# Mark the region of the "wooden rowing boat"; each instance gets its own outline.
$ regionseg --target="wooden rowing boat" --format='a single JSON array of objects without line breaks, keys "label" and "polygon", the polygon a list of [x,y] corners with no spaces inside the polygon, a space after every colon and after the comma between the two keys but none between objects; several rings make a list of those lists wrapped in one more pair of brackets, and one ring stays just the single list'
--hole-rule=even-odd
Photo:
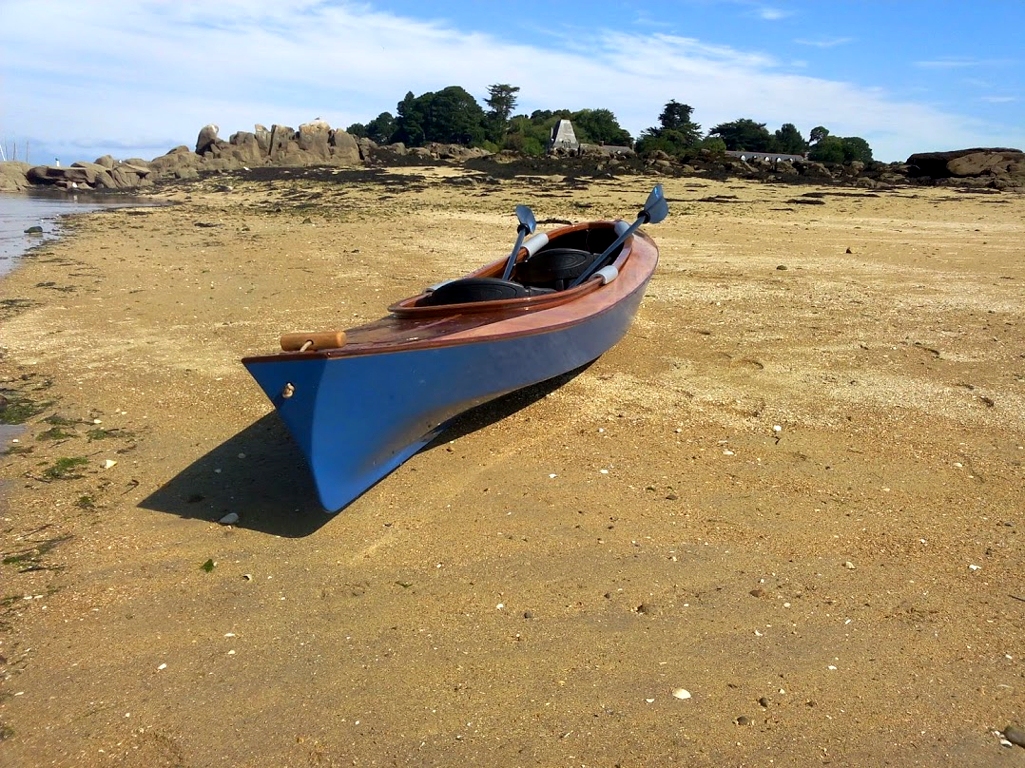
[{"label": "wooden rowing boat", "polygon": [[567,226],[523,240],[534,227],[533,216],[525,206],[517,207],[520,223],[516,244],[509,256],[491,263],[460,279],[440,284],[390,306],[388,317],[345,331],[284,334],[281,353],[245,357],[242,362],[268,396],[307,459],[322,505],[330,512],[343,508],[434,439],[454,417],[473,407],[513,391],[571,371],[599,357],[626,333],[658,261],[658,250],[652,240],[637,227],[662,220],[668,211],[660,186],[655,188],[636,221],[629,226],[623,221],[600,221]]}]

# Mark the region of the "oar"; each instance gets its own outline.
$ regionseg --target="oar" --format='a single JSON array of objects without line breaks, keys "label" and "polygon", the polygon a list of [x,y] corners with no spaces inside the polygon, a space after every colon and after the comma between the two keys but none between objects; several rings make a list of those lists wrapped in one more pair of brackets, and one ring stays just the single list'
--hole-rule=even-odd
[{"label": "oar", "polygon": [[625,231],[601,254],[597,257],[585,271],[570,284],[568,288],[576,287],[589,278],[605,260],[617,248],[635,231],[644,224],[651,223],[656,224],[665,219],[669,212],[661,184],[655,186],[646,201],[644,208],[639,212],[638,217],[632,225]]},{"label": "oar", "polygon": [[502,278],[504,281],[509,279],[515,265],[517,255],[521,247],[526,234],[533,233],[536,227],[536,220],[534,215],[529,207],[525,205],[517,205],[515,209],[519,223],[517,230],[517,239],[515,245],[510,254],[506,263]]}]

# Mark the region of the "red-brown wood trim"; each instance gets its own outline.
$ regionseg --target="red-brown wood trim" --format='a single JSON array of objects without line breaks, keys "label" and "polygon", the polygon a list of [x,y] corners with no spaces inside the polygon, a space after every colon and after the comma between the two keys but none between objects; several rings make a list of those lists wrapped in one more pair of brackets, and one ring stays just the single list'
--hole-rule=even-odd
[{"label": "red-brown wood trim", "polygon": [[[440,313],[417,312],[402,317],[396,313],[364,326],[349,329],[347,344],[342,348],[301,353],[287,352],[245,357],[242,362],[259,362],[337,358],[378,353],[391,353],[514,338],[570,326],[602,313],[645,287],[658,261],[658,248],[644,232],[636,232],[627,242],[614,263],[620,271],[619,277],[604,287],[596,276],[573,290],[523,299],[478,303],[491,309],[486,312],[462,312],[467,305],[445,305],[423,309],[444,310]],[[482,267],[468,276],[485,276],[487,271],[505,264],[503,259]],[[526,309],[523,303],[544,298],[557,297],[558,301]],[[439,324],[446,327],[436,335],[418,336]],[[372,329],[382,337],[360,341]],[[393,308],[424,296],[420,294],[397,303]],[[571,229],[581,229],[593,225],[580,223]],[[566,233],[571,228],[562,228],[559,232]]]}]

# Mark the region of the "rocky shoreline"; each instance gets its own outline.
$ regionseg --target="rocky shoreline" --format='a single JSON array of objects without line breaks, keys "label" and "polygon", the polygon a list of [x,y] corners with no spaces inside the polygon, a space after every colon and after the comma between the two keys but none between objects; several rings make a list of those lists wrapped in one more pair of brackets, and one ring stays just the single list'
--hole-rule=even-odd
[{"label": "rocky shoreline", "polygon": [[1020,149],[978,148],[912,154],[904,163],[860,162],[830,164],[785,158],[746,159],[703,152],[685,161],[658,151],[641,157],[630,151],[610,154],[599,146],[577,153],[558,153],[539,158],[506,151],[495,153],[459,145],[432,144],[422,147],[407,147],[401,144],[379,145],[369,139],[356,137],[319,119],[298,127],[256,125],[253,132],[234,132],[227,141],[220,138],[218,125],[206,125],[200,130],[194,150],[183,145],[149,161],[137,157],[121,161],[108,155],[91,162],[74,162],[70,166],[48,165],[33,166],[20,162],[0,162],[0,192],[37,189],[126,191],[197,179],[210,174],[247,171],[262,167],[379,167],[440,164],[459,165],[502,178],[530,174],[567,174],[583,177],[636,174],[702,178],[716,180],[736,179],[782,183],[841,185],[872,189],[906,186],[952,186],[1003,191],[1025,191],[1025,156]]}]

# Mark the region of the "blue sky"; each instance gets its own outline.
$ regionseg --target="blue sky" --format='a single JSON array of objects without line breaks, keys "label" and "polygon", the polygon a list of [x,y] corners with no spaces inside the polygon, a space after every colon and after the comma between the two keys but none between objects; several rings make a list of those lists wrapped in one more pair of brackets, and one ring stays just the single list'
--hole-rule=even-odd
[{"label": "blue sky", "polygon": [[507,83],[520,87],[517,114],[540,109],[608,108],[634,136],[656,123],[664,104],[671,99],[694,107],[693,118],[707,130],[720,123],[749,117],[773,129],[792,121],[805,136],[819,124],[835,135],[865,137],[880,161],[904,160],[910,153],[978,146],[1025,146],[1025,1],[1001,0],[969,3],[938,0],[788,0],[504,1],[309,0],[0,0],[0,142],[9,156],[16,143],[20,160],[27,141],[32,162],[91,160],[103,154],[151,159],[182,143],[193,147],[201,126],[215,122],[223,138],[259,123],[297,126],[318,117],[341,129],[394,109],[408,90],[418,94],[460,84],[483,104],[490,84]]}]

